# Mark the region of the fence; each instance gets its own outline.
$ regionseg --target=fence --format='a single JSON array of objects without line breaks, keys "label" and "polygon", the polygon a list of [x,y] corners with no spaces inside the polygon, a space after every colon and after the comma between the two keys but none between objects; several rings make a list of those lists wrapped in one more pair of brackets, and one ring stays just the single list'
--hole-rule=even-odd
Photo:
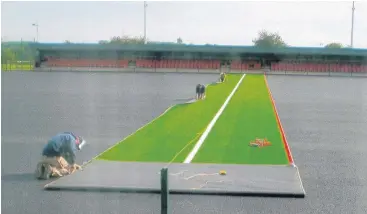
[{"label": "fence", "polygon": [[1,70],[4,71],[13,71],[17,70],[26,71],[33,70],[34,65],[34,61],[35,51],[31,49],[30,45],[29,44],[34,42],[25,41],[21,39],[22,40],[16,41],[6,41],[2,37],[1,48]]},{"label": "fence", "polygon": [[245,72],[252,73],[260,73],[293,75],[328,75],[367,76],[367,64],[361,64],[356,62],[352,63],[342,63],[310,62],[300,62],[296,63],[292,62],[284,62],[272,63],[267,66],[255,61],[234,61],[230,62],[216,59],[208,60],[165,59],[165,58],[159,60],[154,58],[149,59],[122,59],[118,60],[102,59],[50,59],[45,63],[43,65],[43,70],[50,71],[55,71],[59,70],[68,71],[108,71],[131,72],[182,72],[217,73],[222,71],[232,73],[241,73]]},{"label": "fence", "polygon": [[[199,60],[191,59],[172,59],[164,58],[158,59],[154,58],[136,59],[120,59],[116,60],[106,59],[71,59],[49,58],[42,66],[44,70],[54,71],[58,70],[79,71],[120,71],[143,72],[205,72],[216,73],[222,71],[230,72],[230,67],[226,61],[213,59],[203,59]],[[260,68],[260,66],[252,66],[253,70]],[[247,67],[251,70],[251,65]]]},{"label": "fence", "polygon": [[333,62],[329,63],[321,62],[307,62],[309,63],[304,62],[294,63],[281,62],[277,63],[272,63],[270,67],[268,68],[267,72],[273,74],[298,75],[296,74],[307,75],[323,75],[332,76],[336,75],[347,76],[367,76],[367,64],[362,64],[357,62],[351,63],[337,63]]},{"label": "fence", "polygon": [[1,66],[1,70],[4,71],[30,71],[34,69],[34,62],[32,61],[5,61],[7,62],[2,62]]}]

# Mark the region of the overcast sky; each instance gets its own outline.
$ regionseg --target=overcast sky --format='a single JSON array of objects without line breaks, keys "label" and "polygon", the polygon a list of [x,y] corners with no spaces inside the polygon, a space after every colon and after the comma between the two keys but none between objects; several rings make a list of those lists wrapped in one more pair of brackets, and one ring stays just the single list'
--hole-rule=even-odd
[{"label": "overcast sky", "polygon": [[[351,1],[337,2],[251,2],[193,2],[163,1],[161,2],[148,2],[147,15],[147,34],[148,40],[161,41],[175,41],[180,36],[185,43],[203,44],[207,43],[227,45],[252,45],[252,39],[256,37],[259,30],[264,29],[271,31],[278,32],[289,45],[296,46],[318,46],[332,42],[339,42],[346,45],[350,45],[351,31]],[[75,42],[96,42],[103,39],[108,39],[113,36],[123,35],[136,36],[143,35],[144,29],[144,7],[142,1],[126,2],[2,2],[1,20],[2,39],[7,40],[33,40],[36,34],[36,28],[31,26],[34,21],[39,23],[39,42],[61,42],[68,40]],[[361,1],[355,3],[355,15],[354,48],[367,48],[367,2]]]}]

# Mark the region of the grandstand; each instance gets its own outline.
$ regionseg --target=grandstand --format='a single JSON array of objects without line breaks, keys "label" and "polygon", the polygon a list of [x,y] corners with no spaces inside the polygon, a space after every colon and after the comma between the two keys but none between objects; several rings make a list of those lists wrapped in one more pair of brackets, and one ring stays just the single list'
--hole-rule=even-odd
[{"label": "grandstand", "polygon": [[339,49],[327,48],[301,48],[297,47],[277,48],[273,48],[269,49],[250,46],[232,46],[198,45],[160,44],[132,45],[100,44],[35,44],[34,47],[37,50],[36,67],[57,68],[85,68],[114,69],[118,70],[127,69],[132,67],[140,69],[179,69],[207,71],[217,71],[223,67],[229,68],[231,72],[260,71],[265,70],[275,72],[318,72],[367,73],[367,49],[355,49],[343,48]]}]

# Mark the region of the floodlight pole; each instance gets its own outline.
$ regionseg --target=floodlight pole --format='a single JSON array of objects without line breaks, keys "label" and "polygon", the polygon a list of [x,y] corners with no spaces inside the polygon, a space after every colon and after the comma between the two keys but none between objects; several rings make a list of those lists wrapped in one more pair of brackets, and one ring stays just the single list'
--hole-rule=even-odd
[{"label": "floodlight pole", "polygon": [[34,23],[31,25],[36,27],[36,40],[34,40],[38,42],[38,31],[39,33],[38,28],[39,27],[38,23]]},{"label": "floodlight pole", "polygon": [[148,6],[145,0],[144,2],[144,44],[146,44],[146,14],[147,6]]},{"label": "floodlight pole", "polygon": [[351,48],[353,48],[353,41],[354,37],[353,39],[354,35],[353,36],[354,32],[354,15],[355,7],[355,3],[353,0],[352,11],[352,18],[351,33]]}]

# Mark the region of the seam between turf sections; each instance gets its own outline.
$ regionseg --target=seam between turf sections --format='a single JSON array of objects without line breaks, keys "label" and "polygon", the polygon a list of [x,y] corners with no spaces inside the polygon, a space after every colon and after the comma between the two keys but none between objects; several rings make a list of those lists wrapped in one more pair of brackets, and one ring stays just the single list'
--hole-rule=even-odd
[{"label": "seam between turf sections", "polygon": [[220,116],[237,90],[242,81],[246,75],[247,74],[243,74],[241,78],[230,94],[225,101],[222,106],[217,113],[213,118],[200,138],[193,149],[186,158],[184,162],[185,163],[189,163],[192,161],[196,154],[199,150],[209,133]]},{"label": "seam between turf sections", "polygon": [[301,177],[297,166],[295,166],[294,160],[292,155],[290,149],[286,136],[281,123],[280,118],[278,114],[274,99],[273,98],[267,79],[266,74],[264,74],[264,78],[270,99],[271,99],[272,105],[274,110],[278,125],[280,129],[283,140],[283,142],[285,146],[288,159],[291,165],[292,165],[297,168],[297,175],[299,179],[300,183],[300,186],[304,193],[306,194]]}]

